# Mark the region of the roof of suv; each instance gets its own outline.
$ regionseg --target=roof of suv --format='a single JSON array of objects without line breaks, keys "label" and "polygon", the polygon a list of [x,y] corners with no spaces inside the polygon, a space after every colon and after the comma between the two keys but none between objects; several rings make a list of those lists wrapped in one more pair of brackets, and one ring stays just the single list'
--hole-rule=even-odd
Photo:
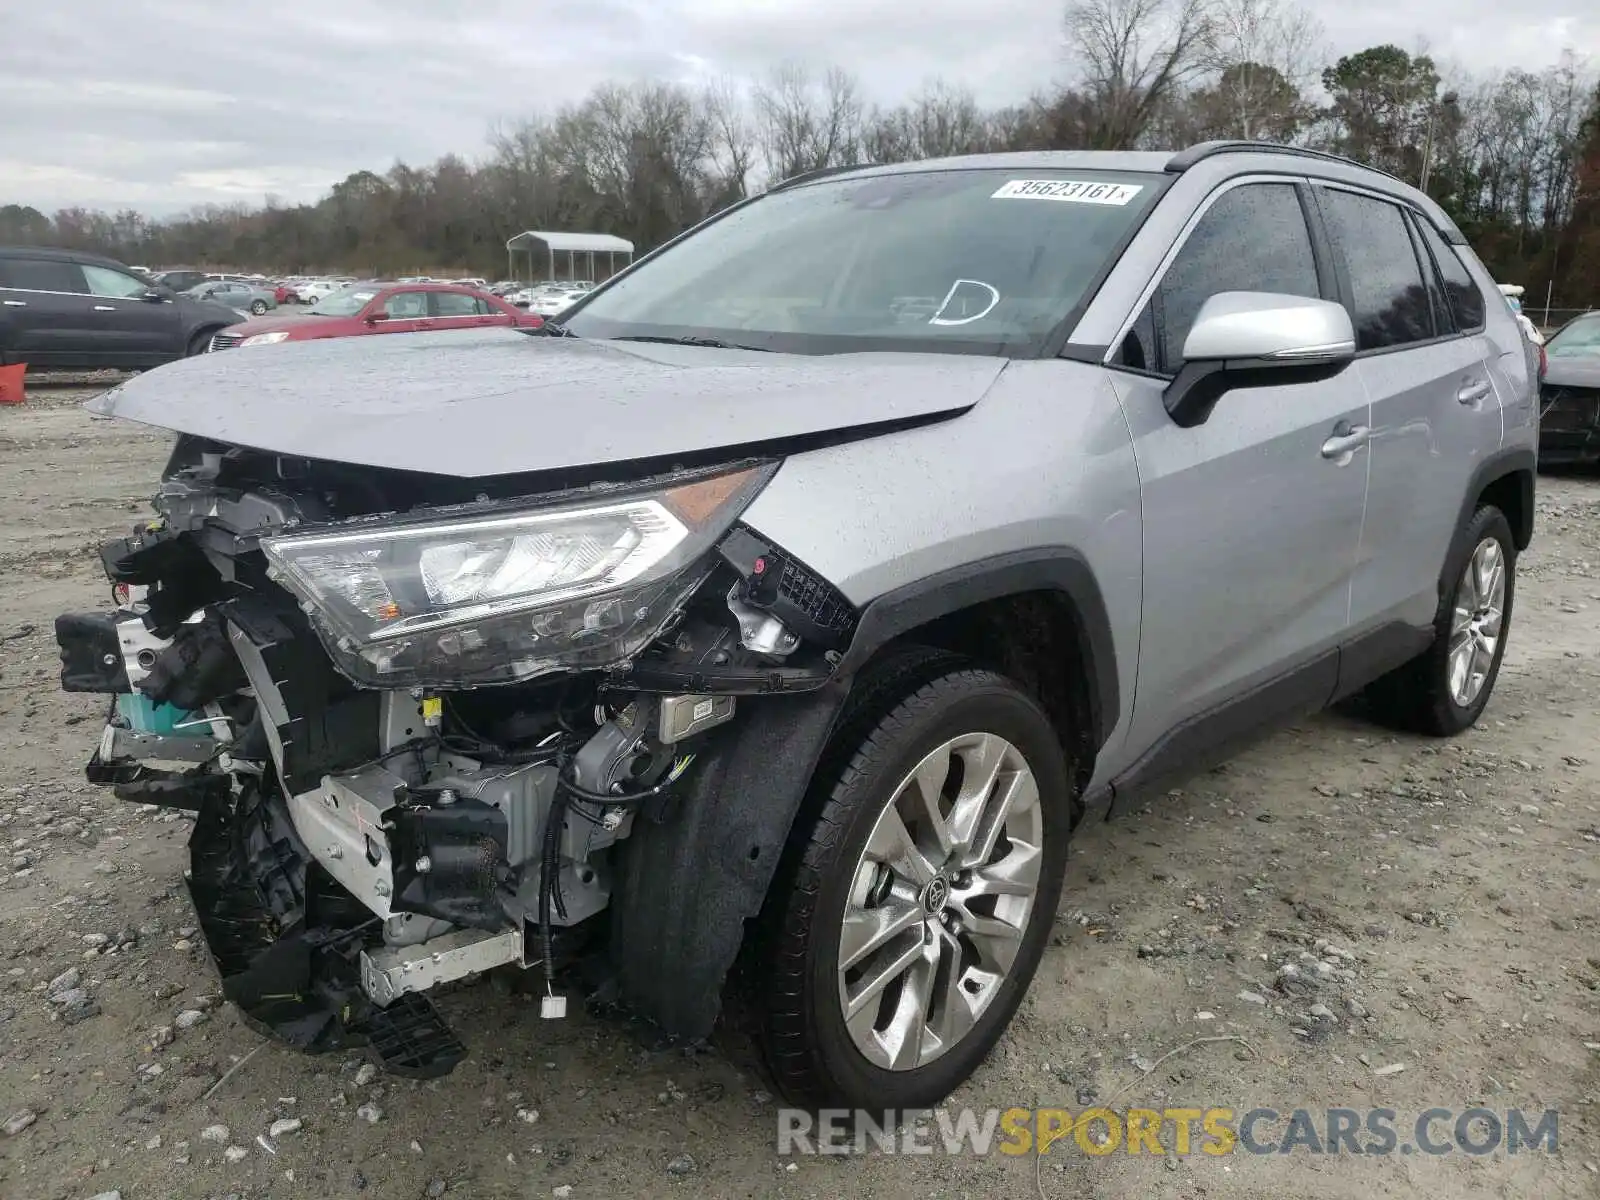
[{"label": "roof of suv", "polygon": [[859,173],[863,177],[934,170],[987,169],[1105,170],[1181,176],[1190,171],[1214,172],[1220,177],[1255,171],[1280,174],[1289,166],[1295,173],[1351,183],[1381,191],[1423,211],[1450,242],[1465,246],[1466,240],[1450,217],[1426,194],[1390,174],[1334,154],[1277,143],[1240,141],[1211,141],[1197,144],[1179,151],[1027,151],[962,156],[894,164],[829,167],[784,179],[768,190],[779,191],[825,178]]},{"label": "roof of suv", "polygon": [[24,257],[47,260],[98,265],[122,269],[127,269],[121,262],[107,257],[85,252],[57,248],[26,246],[0,246],[0,258],[15,258]]}]

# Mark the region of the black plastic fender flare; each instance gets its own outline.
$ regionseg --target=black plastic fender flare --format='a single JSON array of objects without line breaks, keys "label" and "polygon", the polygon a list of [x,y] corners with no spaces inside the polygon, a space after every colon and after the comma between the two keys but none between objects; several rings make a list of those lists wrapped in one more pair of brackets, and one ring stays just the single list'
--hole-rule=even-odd
[{"label": "black plastic fender flare", "polygon": [[696,1041],[709,1035],[720,1012],[724,983],[743,943],[747,921],[758,916],[812,779],[859,670],[882,646],[928,622],[978,603],[1024,592],[1056,589],[1068,595],[1080,626],[1078,636],[1089,680],[1093,746],[1098,749],[1118,720],[1120,695],[1110,623],[1100,590],[1083,556],[1068,548],[1045,548],[988,558],[887,593],[866,604],[853,639],[829,682],[816,691],[750,700],[734,722],[710,734],[682,788],[657,812],[642,810],[621,850],[611,909],[611,963],[622,1002],[673,1036]]},{"label": "black plastic fender flare", "polygon": [[611,955],[622,999],[629,1008],[678,1037],[700,1040],[710,1033],[720,1011],[724,981],[740,950],[747,920],[759,914],[815,768],[849,692],[848,680],[834,680],[814,692],[764,697],[722,730],[713,731],[682,788],[675,790],[661,812],[641,811],[623,843],[611,910]]},{"label": "black plastic fender flare", "polygon": [[[1534,515],[1537,466],[1537,453],[1531,446],[1508,447],[1488,456],[1475,467],[1465,490],[1456,529],[1463,529],[1471,519],[1483,492],[1491,485],[1506,477],[1516,475],[1522,494],[1522,512],[1519,520],[1513,520],[1513,514],[1506,513],[1508,523],[1512,524],[1513,539],[1519,551],[1526,549],[1531,541]],[[1441,575],[1440,592],[1441,598],[1454,581],[1445,581]]]},{"label": "black plastic fender flare", "polygon": [[838,667],[839,674],[851,675],[891,640],[939,618],[983,602],[1027,592],[1058,591],[1067,596],[1079,627],[1075,631],[1088,677],[1092,747],[1099,751],[1120,717],[1120,689],[1111,627],[1102,593],[1089,564],[1078,551],[1065,547],[1043,547],[988,557],[920,580],[874,599],[864,609],[853,639]]}]

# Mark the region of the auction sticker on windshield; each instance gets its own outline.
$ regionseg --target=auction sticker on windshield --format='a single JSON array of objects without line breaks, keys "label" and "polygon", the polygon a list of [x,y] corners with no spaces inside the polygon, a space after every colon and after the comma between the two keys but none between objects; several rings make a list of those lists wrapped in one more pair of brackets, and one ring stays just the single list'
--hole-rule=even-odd
[{"label": "auction sticker on windshield", "polygon": [[1026,180],[1010,180],[994,193],[991,198],[1015,198],[1042,199],[1065,202],[1120,206],[1126,205],[1143,189],[1143,185],[1050,179]]}]

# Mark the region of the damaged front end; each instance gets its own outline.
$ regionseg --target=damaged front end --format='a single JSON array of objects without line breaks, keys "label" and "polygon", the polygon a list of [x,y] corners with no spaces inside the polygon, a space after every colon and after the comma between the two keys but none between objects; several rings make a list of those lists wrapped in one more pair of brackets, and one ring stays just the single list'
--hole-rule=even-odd
[{"label": "damaged front end", "polygon": [[695,791],[696,758],[716,763],[751,697],[824,690],[854,629],[857,614],[830,584],[737,522],[776,464],[750,460],[632,478],[505,478],[471,481],[284,457],[182,437],[155,502],[159,520],[101,550],[117,610],[57,618],[64,688],[115,697],[87,776],[124,799],[194,811],[189,889],[226,994],[255,1026],[309,1052],[367,1044],[389,1069],[416,1076],[447,1072],[466,1052],[424,993],[441,983],[505,965],[541,971],[546,1017],[563,1014],[557,970],[607,942],[622,844]]}]

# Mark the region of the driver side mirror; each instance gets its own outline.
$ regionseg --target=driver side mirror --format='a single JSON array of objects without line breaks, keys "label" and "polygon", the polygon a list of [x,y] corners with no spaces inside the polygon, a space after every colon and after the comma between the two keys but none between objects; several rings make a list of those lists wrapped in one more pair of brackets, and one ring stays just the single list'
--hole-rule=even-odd
[{"label": "driver side mirror", "polygon": [[1347,310],[1339,303],[1312,298],[1261,292],[1223,292],[1205,300],[1184,343],[1184,364],[1163,395],[1165,407],[1176,423],[1189,428],[1207,420],[1218,399],[1233,388],[1312,382],[1337,375],[1353,360],[1356,350],[1355,334]]},{"label": "driver side mirror", "polygon": [[370,326],[374,325],[382,321],[389,319],[389,315],[381,309],[370,313],[364,318],[364,322]]},{"label": "driver side mirror", "polygon": [[152,303],[160,303],[170,298],[173,294],[170,290],[159,284],[154,284],[147,288],[140,296],[142,300]]}]

